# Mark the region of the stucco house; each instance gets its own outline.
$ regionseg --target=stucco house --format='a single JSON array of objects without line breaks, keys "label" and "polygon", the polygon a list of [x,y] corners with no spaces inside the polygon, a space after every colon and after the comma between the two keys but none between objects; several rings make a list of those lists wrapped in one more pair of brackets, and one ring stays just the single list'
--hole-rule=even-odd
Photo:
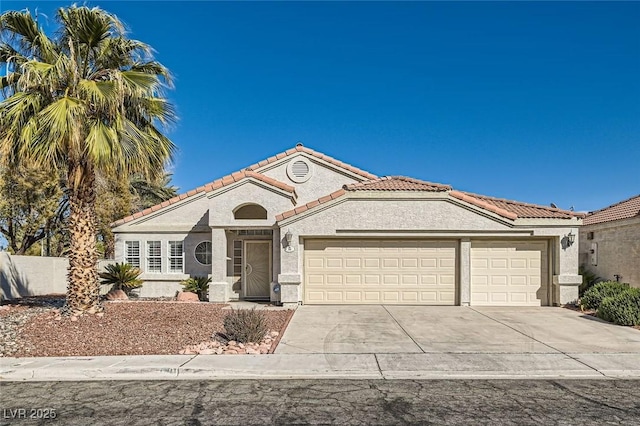
[{"label": "stucco house", "polygon": [[190,276],[211,275],[210,301],[221,302],[238,299],[269,299],[290,307],[300,304],[389,304],[530,306],[557,305],[574,301],[578,296],[578,250],[575,241],[582,216],[563,210],[458,191],[449,186],[405,177],[380,177],[300,145],[115,223],[116,259],[134,264],[143,270],[142,295],[172,295],[180,288],[179,281]]},{"label": "stucco house", "polygon": [[588,270],[604,280],[617,280],[628,283],[635,287],[640,287],[640,195],[638,195],[599,210],[590,213],[583,219],[583,225],[580,229],[580,262]]}]

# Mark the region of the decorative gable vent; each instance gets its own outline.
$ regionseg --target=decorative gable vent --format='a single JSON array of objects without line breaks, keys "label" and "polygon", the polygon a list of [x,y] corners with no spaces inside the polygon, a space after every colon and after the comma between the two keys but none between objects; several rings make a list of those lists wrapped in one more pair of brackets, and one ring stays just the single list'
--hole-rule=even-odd
[{"label": "decorative gable vent", "polygon": [[306,159],[298,157],[288,163],[287,168],[287,175],[293,182],[298,183],[302,183],[307,181],[311,177],[312,171],[311,165]]},{"label": "decorative gable vent", "polygon": [[301,179],[299,178],[304,178],[309,172],[309,168],[307,164],[303,161],[299,160],[293,163],[292,168],[292,172],[295,177]]}]

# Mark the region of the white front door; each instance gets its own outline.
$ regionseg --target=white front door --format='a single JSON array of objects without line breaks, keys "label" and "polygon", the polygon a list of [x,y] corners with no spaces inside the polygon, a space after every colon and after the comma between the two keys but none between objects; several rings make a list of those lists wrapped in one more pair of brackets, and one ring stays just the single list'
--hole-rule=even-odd
[{"label": "white front door", "polygon": [[270,298],[271,269],[271,241],[255,241],[245,240],[243,280],[244,297],[249,298]]}]

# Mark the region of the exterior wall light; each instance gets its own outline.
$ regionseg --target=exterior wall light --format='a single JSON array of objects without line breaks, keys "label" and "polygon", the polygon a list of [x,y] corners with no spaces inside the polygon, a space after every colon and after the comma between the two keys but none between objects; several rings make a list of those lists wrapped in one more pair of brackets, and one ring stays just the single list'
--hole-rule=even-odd
[{"label": "exterior wall light", "polygon": [[571,231],[566,235],[567,241],[567,246],[571,246],[574,244],[575,240],[575,234],[571,233],[573,232]]},{"label": "exterior wall light", "polygon": [[285,248],[285,252],[292,252],[295,250],[294,249],[291,244],[293,235],[292,234],[290,230],[287,230],[286,234],[285,235],[285,240],[286,244]]}]

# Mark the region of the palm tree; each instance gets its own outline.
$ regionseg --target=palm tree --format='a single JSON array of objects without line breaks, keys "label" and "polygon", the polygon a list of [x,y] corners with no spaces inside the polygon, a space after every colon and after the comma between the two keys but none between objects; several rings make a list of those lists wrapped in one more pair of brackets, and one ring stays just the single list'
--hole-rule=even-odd
[{"label": "palm tree", "polygon": [[168,173],[164,173],[156,179],[152,180],[147,179],[139,174],[135,174],[130,177],[129,189],[134,198],[132,213],[139,211],[163,202],[178,195],[178,187],[171,185],[171,180],[172,174]]},{"label": "palm tree", "polygon": [[5,99],[0,103],[0,150],[3,160],[11,164],[26,162],[64,172],[69,206],[68,222],[70,238],[68,288],[64,312],[70,316],[101,311],[97,267],[95,197],[96,174],[113,175],[140,173],[151,178],[163,171],[176,146],[162,133],[162,128],[175,119],[174,108],[163,96],[163,89],[170,84],[168,70],[152,58],[148,45],[126,37],[123,25],[116,16],[98,8],[72,7],[58,9],[56,19],[60,26],[56,37],[49,38],[28,11],[9,11],[0,15],[0,28],[3,38],[0,44],[0,63],[7,73],[0,80]]}]

